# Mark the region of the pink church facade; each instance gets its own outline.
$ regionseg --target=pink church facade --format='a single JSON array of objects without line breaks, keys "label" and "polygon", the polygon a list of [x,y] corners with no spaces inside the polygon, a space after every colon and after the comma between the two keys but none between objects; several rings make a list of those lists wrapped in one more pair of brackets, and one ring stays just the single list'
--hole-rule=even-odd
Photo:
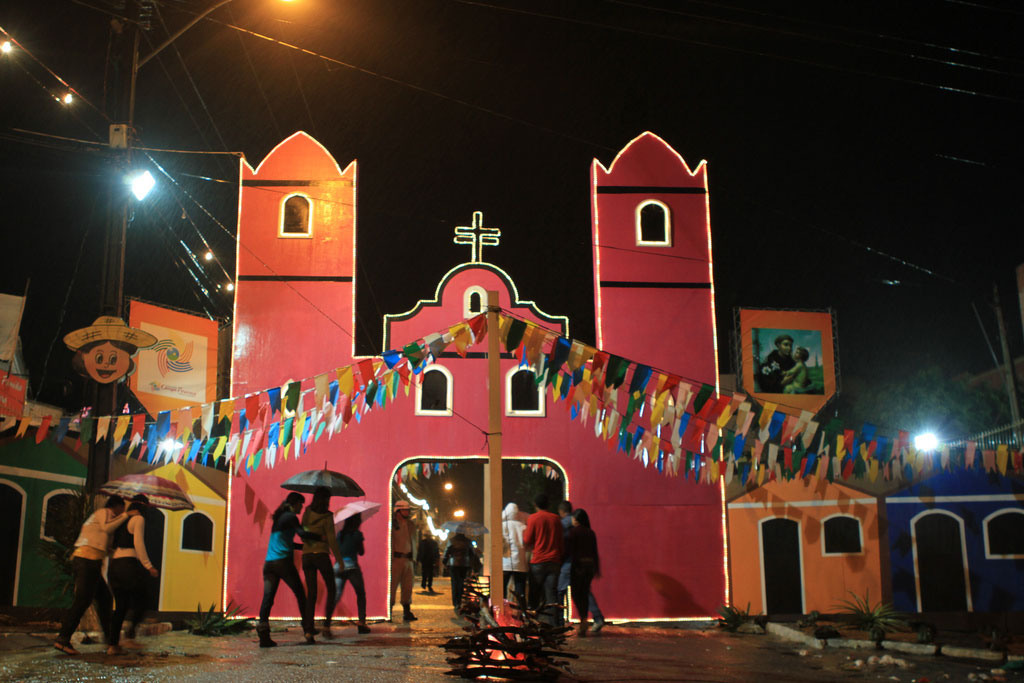
[{"label": "pink church facade", "polygon": [[[300,379],[306,389],[314,376],[363,360],[354,356],[356,264],[356,161],[342,169],[327,150],[305,133],[296,133],[276,147],[256,169],[242,161],[232,382],[235,397]],[[602,577],[594,585],[608,620],[701,618],[711,616],[728,599],[722,488],[664,474],[608,447],[545,391],[535,408],[516,407],[509,388],[520,369],[517,360],[503,353],[503,457],[551,461],[563,470],[572,503],[588,510],[602,550]],[[596,159],[592,167],[592,224],[598,347],[690,380],[715,385],[717,378],[706,168],[702,162],[694,172],[666,142],[647,132],[630,143],[606,170]],[[478,425],[487,425],[487,362],[480,345],[465,357],[445,351],[414,379],[409,396],[354,420],[340,433],[311,442],[308,451],[231,479],[225,597],[254,614],[261,596],[261,572],[272,511],[285,496],[279,482],[301,471],[323,467],[349,474],[365,489],[367,499],[389,504],[393,473],[410,459],[486,457]],[[480,259],[455,266],[410,310],[384,316],[384,349],[397,349],[478,313],[488,291],[497,291],[503,311],[566,336],[573,336],[570,319],[541,310],[528,299],[530,283]],[[389,515],[379,513],[363,524],[368,554],[362,559],[370,618],[388,616]],[[418,390],[426,373],[440,373],[448,393],[443,407],[424,408]],[[291,596],[281,592],[273,616],[298,616]],[[354,598],[346,592],[339,613],[353,614]]]}]

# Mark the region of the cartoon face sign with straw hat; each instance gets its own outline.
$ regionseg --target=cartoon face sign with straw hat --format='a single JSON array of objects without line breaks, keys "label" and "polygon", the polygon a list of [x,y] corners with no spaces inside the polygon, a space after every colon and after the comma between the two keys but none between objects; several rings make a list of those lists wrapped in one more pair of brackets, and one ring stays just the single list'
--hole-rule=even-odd
[{"label": "cartoon face sign with straw hat", "polygon": [[136,369],[132,358],[139,350],[153,345],[158,341],[155,336],[143,330],[129,327],[120,317],[100,316],[90,326],[73,331],[64,337],[64,342],[69,349],[76,353],[72,361],[72,367],[81,374],[102,384],[107,384],[115,382],[130,374]]}]

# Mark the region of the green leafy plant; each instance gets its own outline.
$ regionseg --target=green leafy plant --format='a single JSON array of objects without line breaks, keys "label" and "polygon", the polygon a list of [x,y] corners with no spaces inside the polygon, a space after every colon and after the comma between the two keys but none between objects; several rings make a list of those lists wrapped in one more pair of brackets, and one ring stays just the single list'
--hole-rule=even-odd
[{"label": "green leafy plant", "polygon": [[217,612],[215,605],[211,605],[208,611],[204,611],[198,603],[196,616],[186,621],[189,632],[194,635],[209,636],[214,637],[234,634],[244,632],[252,627],[249,619],[237,617],[241,610],[241,606],[234,605],[230,600],[224,613]]},{"label": "green leafy plant", "polygon": [[41,540],[39,547],[40,555],[51,562],[55,568],[54,584],[55,592],[59,595],[64,595],[73,591],[74,581],[72,562],[75,541],[84,522],[93,511],[93,498],[80,489],[71,494],[67,504],[47,512],[47,528],[52,530],[54,540]]},{"label": "green leafy plant", "polygon": [[851,591],[852,600],[840,601],[841,613],[852,616],[852,622],[856,627],[869,633],[871,639],[877,642],[883,640],[887,632],[898,631],[908,631],[910,627],[904,615],[896,610],[891,603],[879,602],[871,606],[868,593],[862,598]]},{"label": "green leafy plant", "polygon": [[733,606],[724,605],[719,607],[718,611],[721,616],[721,619],[716,620],[719,627],[731,632],[735,632],[738,628],[749,621],[749,612],[750,604],[748,603],[746,610],[741,610]]}]

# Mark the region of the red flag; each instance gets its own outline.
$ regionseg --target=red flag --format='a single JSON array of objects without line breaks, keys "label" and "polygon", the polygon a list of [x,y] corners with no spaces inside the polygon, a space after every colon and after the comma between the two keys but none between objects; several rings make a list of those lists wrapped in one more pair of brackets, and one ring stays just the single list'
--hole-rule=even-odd
[{"label": "red flag", "polygon": [[369,386],[370,382],[374,379],[375,375],[373,360],[371,359],[360,360],[357,365],[361,378],[362,383],[364,387]]},{"label": "red flag", "polygon": [[52,419],[52,415],[45,415],[42,419],[39,427],[37,431],[35,440],[37,444],[41,443],[46,437],[49,430]]}]

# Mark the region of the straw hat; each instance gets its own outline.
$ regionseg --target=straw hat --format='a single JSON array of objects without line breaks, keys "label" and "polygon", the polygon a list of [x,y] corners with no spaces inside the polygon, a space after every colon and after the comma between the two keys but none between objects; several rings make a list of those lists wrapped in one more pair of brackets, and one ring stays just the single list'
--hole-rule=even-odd
[{"label": "straw hat", "polygon": [[121,318],[109,316],[101,316],[95,320],[91,326],[72,331],[63,337],[64,342],[70,350],[75,351],[88,343],[107,341],[118,341],[130,344],[140,349],[149,347],[157,343],[157,338],[153,335],[140,329],[129,327]]}]

